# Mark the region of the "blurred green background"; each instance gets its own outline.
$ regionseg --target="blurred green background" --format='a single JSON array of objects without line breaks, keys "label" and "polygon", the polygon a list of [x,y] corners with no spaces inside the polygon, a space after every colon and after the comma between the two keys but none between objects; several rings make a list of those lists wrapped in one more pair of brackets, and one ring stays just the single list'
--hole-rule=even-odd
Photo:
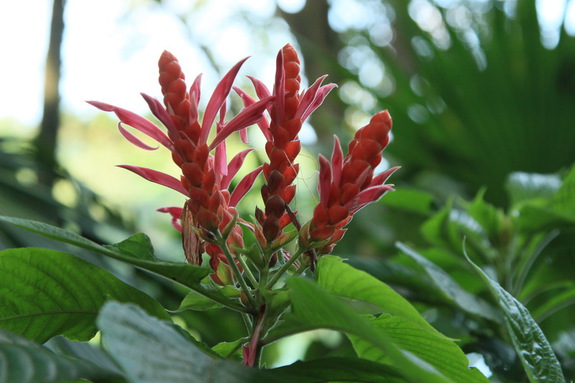
[{"label": "blurred green background", "polygon": [[[465,212],[486,230],[477,235],[489,243],[483,253],[495,255],[479,259],[484,267],[494,267],[496,280],[533,304],[533,312],[542,307],[546,296],[529,296],[550,280],[566,278],[559,294],[567,294],[553,313],[573,304],[575,292],[571,282],[574,262],[572,194],[564,186],[575,157],[575,1],[525,0],[361,0],[155,1],[149,0],[84,2],[79,0],[27,1],[1,4],[0,119],[0,214],[49,222],[105,243],[117,242],[133,232],[144,231],[150,236],[160,257],[183,260],[177,232],[171,228],[168,217],[154,211],[159,207],[183,204],[183,199],[175,193],[144,181],[114,165],[123,164],[142,165],[177,175],[166,152],[144,152],[127,143],[115,128],[116,121],[83,103],[92,99],[121,106],[141,114],[148,114],[139,91],[158,97],[156,60],[164,48],[177,55],[189,80],[204,72],[203,87],[207,95],[227,68],[244,57],[252,56],[240,73],[238,85],[247,86],[246,74],[273,83],[275,53],[288,42],[301,52],[306,85],[325,73],[337,86],[300,135],[306,147],[301,159],[304,165],[295,207],[304,217],[314,203],[316,154],[330,154],[334,133],[345,143],[378,110],[389,109],[394,121],[393,140],[384,155],[388,165],[402,166],[392,179],[398,190],[358,214],[335,252],[393,285],[446,327],[441,331],[467,339],[470,352],[479,352],[491,367],[495,381],[513,381],[517,361],[499,366],[495,361],[505,349],[496,329],[476,331],[477,322],[463,323],[456,310],[446,313],[446,303],[427,291],[421,271],[400,256],[394,245],[398,240],[418,248],[475,294],[473,281],[466,281],[461,251],[461,236],[448,246],[441,240],[454,221],[440,221],[450,214]],[[575,361],[575,337],[570,308],[542,327],[560,354],[568,375],[572,377]],[[216,313],[182,313],[182,323],[209,344],[237,338],[241,332],[231,320],[214,327]],[[271,365],[286,363],[296,358],[347,349],[344,341],[336,335],[307,338],[309,345],[281,357],[268,350]],[[565,199],[561,213],[568,212],[567,218],[539,219],[513,224],[521,204],[536,198],[540,207],[557,196]],[[109,264],[118,275],[176,306],[182,292],[170,285]],[[536,248],[547,241],[551,246],[539,251],[524,273],[541,264],[549,267],[531,278],[531,290],[513,283],[505,285],[505,278],[532,253],[511,250]],[[0,248],[24,246],[55,246],[20,231],[0,224]],[[259,197],[256,192],[244,203],[244,214],[252,214]],[[251,139],[255,146],[263,142],[255,130]],[[495,218],[489,223],[481,219],[487,210]]]}]

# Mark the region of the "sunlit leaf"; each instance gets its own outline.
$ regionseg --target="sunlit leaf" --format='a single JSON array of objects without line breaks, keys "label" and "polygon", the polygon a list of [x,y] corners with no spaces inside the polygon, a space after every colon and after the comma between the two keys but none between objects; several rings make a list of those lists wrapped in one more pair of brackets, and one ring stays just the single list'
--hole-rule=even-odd
[{"label": "sunlit leaf", "polygon": [[[435,367],[448,378],[455,382],[463,382],[468,383],[489,381],[478,370],[469,368],[469,361],[461,349],[451,340],[435,335],[423,330],[416,325],[399,317],[383,314],[377,318],[372,318],[371,323],[399,348],[410,352]],[[385,362],[389,360],[388,355],[375,347],[370,342],[356,336],[349,336],[359,357],[379,362]]]},{"label": "sunlit leaf", "polygon": [[[447,382],[451,381],[441,374],[436,366],[431,365],[407,350],[401,349],[396,345],[381,331],[370,322],[366,317],[361,315],[347,303],[318,285],[308,280],[292,278],[287,281],[290,291],[292,306],[291,312],[285,316],[285,320],[277,327],[273,329],[264,341],[270,342],[286,336],[318,328],[324,328],[331,329],[354,335],[369,343],[381,352],[387,354],[393,366],[397,367],[403,377],[410,382]],[[442,336],[438,332],[436,336]]]},{"label": "sunlit leaf", "polygon": [[[397,293],[384,283],[364,272],[355,269],[335,257],[322,257],[318,264],[318,284],[333,293],[351,300],[358,300],[378,306],[384,314],[370,321],[371,325],[384,335],[402,350],[410,352],[427,362],[447,377],[455,381],[476,382],[487,381],[479,372],[468,370],[468,361],[461,349],[450,339],[436,331],[407,300]],[[380,348],[374,346],[371,341],[360,336],[351,336],[355,340],[354,345],[361,344],[361,352],[356,348],[360,357],[378,361],[389,360],[388,353]],[[431,280],[444,282],[439,272],[430,274]],[[440,288],[445,289],[448,284],[441,284]],[[465,292],[460,288],[457,293]],[[492,315],[496,314],[491,310]]]},{"label": "sunlit leaf", "polygon": [[354,268],[348,264],[344,263],[341,258],[330,256],[323,256],[318,263],[318,285],[322,287],[327,291],[351,300],[358,300],[372,304],[380,308],[381,312],[385,312],[397,316],[401,317],[416,324],[426,331],[440,335],[421,315],[408,301],[386,284],[363,271]]}]

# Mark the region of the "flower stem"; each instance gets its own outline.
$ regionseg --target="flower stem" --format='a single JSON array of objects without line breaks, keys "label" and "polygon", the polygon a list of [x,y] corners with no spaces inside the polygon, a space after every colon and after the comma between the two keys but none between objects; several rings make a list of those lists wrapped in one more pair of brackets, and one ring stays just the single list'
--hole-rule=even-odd
[{"label": "flower stem", "polygon": [[247,277],[250,281],[256,290],[257,289],[259,288],[259,284],[255,277],[249,268],[248,268],[246,263],[244,259],[240,256],[236,257],[236,258],[240,263]]},{"label": "flower stem", "polygon": [[216,233],[216,241],[223,252],[240,286],[252,308],[256,308],[256,303],[253,298],[250,290],[229,249],[227,245],[227,240],[220,233]]},{"label": "flower stem", "polygon": [[300,257],[305,251],[304,249],[298,248],[297,252],[287,261],[283,264],[281,268],[277,271],[267,284],[265,288],[271,289],[275,284],[281,277],[282,275],[286,273],[289,268],[294,262],[300,258]]}]

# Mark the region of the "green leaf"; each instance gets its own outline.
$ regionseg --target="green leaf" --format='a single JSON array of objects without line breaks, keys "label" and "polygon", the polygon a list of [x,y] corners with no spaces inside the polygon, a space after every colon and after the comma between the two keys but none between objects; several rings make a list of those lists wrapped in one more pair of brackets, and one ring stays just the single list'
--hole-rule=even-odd
[{"label": "green leaf", "polygon": [[222,305],[194,291],[190,291],[182,301],[177,311],[192,310],[199,311],[203,311],[215,308],[219,308],[223,306]]},{"label": "green leaf", "polygon": [[443,270],[415,251],[402,243],[395,244],[400,250],[418,263],[429,277],[433,283],[443,294],[443,296],[460,309],[475,316],[479,316],[497,322],[501,322],[501,317],[494,307],[485,301],[478,297],[469,293],[465,290]]},{"label": "green leaf", "polygon": [[274,376],[281,376],[285,375],[291,378],[293,382],[306,383],[342,382],[389,383],[401,383],[405,382],[397,368],[390,366],[362,359],[356,358],[332,357],[302,362],[300,361],[288,366],[273,369]]},{"label": "green leaf", "polygon": [[450,219],[450,215],[452,210],[452,202],[449,202],[444,208],[427,220],[421,227],[421,231],[426,240],[435,245],[440,246],[444,246],[448,248],[454,243],[460,242],[459,235],[456,229],[455,225],[453,225]]},{"label": "green leaf", "polygon": [[[371,319],[371,324],[374,326],[396,345],[401,349],[410,352],[436,368],[445,376],[455,382],[463,382],[468,383],[489,381],[477,369],[469,369],[469,362],[462,350],[452,341],[443,337],[439,337],[426,331],[406,320],[383,313],[379,317]],[[355,336],[349,336],[359,357],[378,362],[383,363],[389,360],[387,354],[376,348],[370,342]]]},{"label": "green leaf", "polygon": [[513,172],[508,177],[505,186],[511,200],[511,205],[515,206],[521,203],[535,199],[549,199],[555,194],[561,185],[561,180],[559,176],[554,174],[545,174],[518,172]]},{"label": "green leaf", "polygon": [[136,233],[130,237],[116,244],[104,246],[104,247],[120,253],[126,254],[130,254],[132,257],[155,262],[160,260],[155,256],[153,247],[151,242],[148,236],[142,233]]},{"label": "green leaf", "polygon": [[[68,243],[124,262],[174,281],[230,308],[240,311],[245,311],[244,307],[235,301],[229,299],[218,290],[208,289],[201,284],[202,279],[210,273],[210,269],[189,264],[157,260],[150,252],[151,246],[146,236],[142,234],[137,234],[115,245],[107,246],[102,246],[78,235],[44,223],[11,217],[0,216],[0,221],[8,222],[16,226],[62,242]],[[142,255],[135,250],[143,250]]]},{"label": "green leaf", "polygon": [[246,341],[246,339],[239,338],[238,340],[230,342],[221,342],[214,346],[212,350],[225,359],[241,362],[242,358],[242,346]]},{"label": "green leaf", "polygon": [[485,232],[488,239],[492,241],[498,241],[498,239],[501,235],[502,231],[509,231],[509,228],[504,227],[506,220],[503,211],[488,203],[484,199],[485,190],[483,188],[476,196],[472,202],[467,205],[467,212],[481,227]]},{"label": "green leaf", "polygon": [[552,201],[551,200],[553,210],[564,215],[569,218],[571,222],[575,221],[575,166],[573,166],[565,177],[561,186],[555,195]]},{"label": "green leaf", "polygon": [[318,266],[318,285],[322,287],[327,291],[348,299],[366,302],[374,305],[381,309],[381,312],[385,312],[405,319],[416,324],[427,331],[442,336],[436,329],[432,327],[408,301],[386,284],[365,272],[354,268],[348,264],[342,262],[342,259],[334,256],[324,256],[319,259]]},{"label": "green leaf", "polygon": [[99,310],[106,300],[111,299],[127,302],[134,302],[146,309],[150,314],[163,318],[168,318],[167,314],[158,302],[142,292],[126,284],[107,271],[69,254],[49,249],[22,248],[0,251],[0,293],[2,300],[0,307],[0,327],[42,343],[55,336],[61,334],[73,340],[88,341],[96,334],[95,320]]},{"label": "green leaf", "polygon": [[89,379],[99,379],[117,377],[117,373],[81,359],[56,354],[34,342],[5,330],[0,329],[0,383],[34,383],[41,382],[45,383],[69,381],[82,378]]},{"label": "green leaf", "polygon": [[452,381],[442,375],[436,367],[429,364],[408,351],[399,348],[364,316],[360,314],[349,305],[336,296],[311,281],[297,278],[293,278],[286,281],[290,289],[292,305],[292,311],[285,315],[285,320],[270,332],[264,341],[266,343],[274,341],[285,336],[318,328],[324,328],[331,329],[354,335],[368,342],[374,347],[389,356],[389,360],[401,373],[402,377],[411,382],[448,382]]},{"label": "green leaf", "polygon": [[563,291],[558,292],[554,294],[551,298],[541,305],[536,308],[533,312],[533,316],[539,324],[540,323],[556,312],[571,305],[575,304],[575,285],[570,281],[564,281],[562,288]]},{"label": "green leaf", "polygon": [[499,306],[503,313],[505,321],[506,328],[530,382],[550,382],[561,383],[565,381],[560,365],[548,341],[542,331],[532,317],[529,312],[521,303],[505,290],[496,282],[489,278],[483,270],[472,262],[466,254],[465,255],[468,261],[475,269],[498,302]]},{"label": "green leaf", "polygon": [[271,372],[246,367],[238,363],[214,358],[201,351],[170,324],[148,315],[137,306],[130,304],[123,304],[116,302],[108,302],[102,309],[97,321],[102,334],[102,340],[110,355],[122,369],[131,383],[148,383],[215,382],[237,383],[241,382],[266,383],[271,381],[283,383],[294,382],[290,379],[276,376]]},{"label": "green leaf", "polygon": [[[446,377],[463,382],[486,382],[485,378],[477,371],[469,371],[467,358],[456,344],[433,328],[410,303],[383,282],[342,262],[339,258],[327,256],[321,258],[318,264],[318,285],[333,293],[351,300],[358,300],[375,305],[385,313],[370,322],[371,326],[402,350],[410,352],[433,366]],[[362,350],[370,350],[369,353],[357,352],[360,357],[377,361],[389,360],[388,354],[385,350],[373,346],[372,340],[356,336],[350,338],[356,340],[363,345]],[[439,274],[432,274],[431,279],[439,278]]]},{"label": "green leaf", "polygon": [[381,203],[387,206],[403,210],[420,214],[426,216],[432,214],[432,206],[435,199],[434,195],[423,190],[401,188],[392,193],[388,193]]}]

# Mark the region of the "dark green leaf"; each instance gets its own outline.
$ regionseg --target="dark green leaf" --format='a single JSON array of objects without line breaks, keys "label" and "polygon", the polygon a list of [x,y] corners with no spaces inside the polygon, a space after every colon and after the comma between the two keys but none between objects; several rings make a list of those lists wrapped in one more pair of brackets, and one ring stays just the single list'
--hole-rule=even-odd
[{"label": "dark green leaf", "polygon": [[3,298],[0,307],[0,327],[30,338],[42,343],[55,336],[62,334],[70,339],[86,341],[92,338],[96,332],[95,320],[99,310],[106,300],[111,299],[127,302],[133,302],[145,308],[150,314],[163,318],[168,318],[167,314],[158,302],[142,292],[124,283],[108,272],[69,254],[47,249],[23,248],[0,251],[0,294]]},{"label": "dark green leaf", "polygon": [[566,281],[565,285],[568,285],[563,287],[562,291],[558,292],[552,297],[543,304],[537,307],[533,312],[533,316],[539,323],[547,318],[559,310],[567,307],[567,306],[575,304],[575,284],[571,283],[571,281]]},{"label": "dark green leaf", "polygon": [[[218,290],[208,289],[201,284],[202,279],[210,273],[210,269],[184,263],[161,261],[150,255],[150,248],[145,242],[145,237],[138,234],[118,244],[106,247],[100,245],[78,235],[44,223],[11,217],[0,216],[0,221],[4,221],[19,227],[59,241],[71,244],[124,262],[172,280],[218,302],[223,303],[228,307],[240,311],[244,311],[243,306],[233,300],[229,299]],[[144,254],[133,255],[133,251],[138,250],[143,250]]]},{"label": "dark green leaf", "polygon": [[283,376],[290,377],[293,382],[304,383],[316,383],[335,382],[396,383],[405,382],[400,373],[396,368],[367,360],[355,358],[334,357],[302,362],[297,362],[291,365],[272,370],[275,376]]},{"label": "dark green leaf", "polygon": [[410,257],[420,265],[438,289],[442,292],[445,297],[460,309],[473,315],[482,317],[493,321],[500,322],[501,318],[498,312],[490,304],[478,297],[467,292],[454,280],[448,274],[424,257],[402,243],[395,244],[402,252]]},{"label": "dark green leaf", "polygon": [[550,345],[545,336],[526,308],[510,294],[506,291],[496,282],[490,279],[485,272],[471,261],[466,255],[468,260],[488,287],[492,294],[497,299],[505,319],[505,324],[514,347],[523,365],[525,371],[531,382],[550,382],[561,383],[565,381],[560,365]]},{"label": "dark green leaf", "polygon": [[39,383],[62,382],[81,378],[92,379],[98,379],[116,377],[117,373],[84,360],[56,354],[36,343],[0,328],[0,383]]},{"label": "dark green leaf", "polygon": [[293,382],[290,378],[276,377],[272,372],[245,367],[238,363],[214,358],[201,351],[178,332],[168,323],[149,316],[138,307],[130,304],[122,304],[115,302],[108,302],[102,310],[98,318],[98,325],[102,333],[102,340],[110,355],[124,371],[130,383],[149,383],[216,382],[237,383],[241,382],[266,383],[271,381],[283,383]]}]

